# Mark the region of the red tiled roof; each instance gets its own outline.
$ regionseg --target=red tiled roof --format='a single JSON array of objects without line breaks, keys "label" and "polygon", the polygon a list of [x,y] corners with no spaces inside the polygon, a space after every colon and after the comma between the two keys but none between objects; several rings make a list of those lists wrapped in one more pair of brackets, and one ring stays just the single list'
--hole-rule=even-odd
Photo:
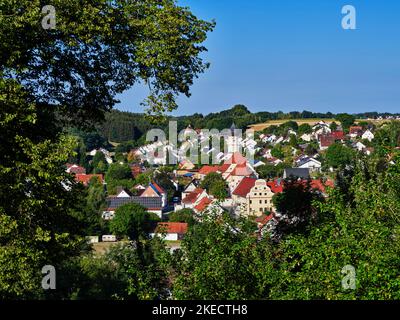
[{"label": "red tiled roof", "polygon": [[333,144],[335,143],[335,139],[334,136],[327,135],[329,136],[321,136],[320,138],[320,142],[322,147],[328,147]]},{"label": "red tiled roof", "polygon": [[246,164],[240,164],[242,165],[237,165],[232,172],[231,175],[239,176],[243,176],[248,177],[246,176],[251,176],[253,173],[247,166]]},{"label": "red tiled roof", "polygon": [[337,140],[343,140],[345,137],[345,135],[343,131],[334,131],[331,133],[331,137],[332,136]]},{"label": "red tiled roof", "polygon": [[222,165],[218,167],[218,171],[222,173],[226,172],[229,168],[230,166],[230,164],[222,164]]},{"label": "red tiled roof", "polygon": [[188,224],[186,223],[170,222],[164,223],[158,223],[156,228],[156,232],[166,233],[170,234],[174,233],[181,234],[186,234],[188,229]]},{"label": "red tiled roof", "polygon": [[158,184],[154,182],[150,183],[155,187],[157,191],[161,194],[165,193],[165,190],[158,185]]},{"label": "red tiled roof", "polygon": [[207,175],[211,173],[215,173],[219,172],[220,173],[224,173],[230,166],[230,164],[223,164],[219,166],[209,166],[207,165],[202,167],[198,172],[203,175]]},{"label": "red tiled roof", "polygon": [[212,202],[212,200],[207,197],[204,197],[199,203],[198,205],[193,208],[199,212],[201,212],[207,208]]},{"label": "red tiled roof", "polygon": [[274,214],[272,213],[269,215],[265,215],[265,214],[260,217],[256,218],[256,220],[255,221],[263,226],[271,220],[274,216]]},{"label": "red tiled roof", "polygon": [[363,130],[361,126],[351,126],[349,130],[350,134],[361,134],[362,130]]},{"label": "red tiled roof", "polygon": [[195,203],[200,194],[203,193],[204,189],[198,188],[196,188],[196,189],[188,194],[182,201],[184,203]]},{"label": "red tiled roof", "polygon": [[254,186],[257,180],[253,178],[248,178],[246,177],[242,179],[242,180],[233,192],[233,194],[242,197],[246,197],[247,195]]},{"label": "red tiled roof", "polygon": [[66,164],[67,170],[70,172],[68,173],[81,174],[86,174],[86,169],[84,167],[74,164]]},{"label": "red tiled roof", "polygon": [[327,180],[325,183],[320,180],[312,180],[311,183],[311,188],[314,189],[318,190],[324,193],[326,191],[326,187],[334,187],[334,182],[331,180]]},{"label": "red tiled roof", "polygon": [[213,172],[217,172],[218,171],[218,167],[216,166],[204,166],[199,170],[199,174],[206,175],[207,175]]},{"label": "red tiled roof", "polygon": [[75,180],[84,184],[84,185],[88,185],[88,184],[93,177],[97,177],[102,184],[103,182],[103,175],[101,174],[76,174],[75,176]]},{"label": "red tiled roof", "polygon": [[236,152],[232,154],[232,155],[229,159],[225,161],[225,164],[244,164],[248,161],[247,160],[241,153],[237,152]]},{"label": "red tiled roof", "polygon": [[274,181],[267,182],[268,187],[270,188],[273,193],[279,193],[283,192],[283,182],[282,180],[279,184],[278,180],[274,180]]}]

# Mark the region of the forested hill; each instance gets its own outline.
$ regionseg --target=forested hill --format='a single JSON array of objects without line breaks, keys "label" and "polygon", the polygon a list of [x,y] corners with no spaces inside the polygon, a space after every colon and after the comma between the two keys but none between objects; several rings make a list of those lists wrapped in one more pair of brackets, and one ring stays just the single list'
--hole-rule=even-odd
[{"label": "forested hill", "polygon": [[[178,132],[190,125],[194,128],[212,129],[213,128],[221,130],[226,128],[230,128],[233,122],[239,128],[244,129],[250,125],[257,123],[261,123],[270,120],[299,119],[321,118],[322,119],[335,118],[337,115],[330,113],[314,113],[309,111],[285,113],[281,111],[277,112],[265,112],[251,113],[245,105],[235,105],[233,108],[216,113],[212,113],[205,115],[197,113],[187,116],[173,117],[169,117],[168,120],[177,120],[178,124]],[[150,123],[144,114],[125,112],[114,110],[106,114],[106,120],[98,129],[100,134],[107,140],[118,143],[122,142],[143,140],[147,131],[152,128],[168,129],[168,121],[154,125]],[[392,115],[387,113],[371,112],[353,115],[360,119],[367,118],[376,118],[380,116],[387,116]]]}]

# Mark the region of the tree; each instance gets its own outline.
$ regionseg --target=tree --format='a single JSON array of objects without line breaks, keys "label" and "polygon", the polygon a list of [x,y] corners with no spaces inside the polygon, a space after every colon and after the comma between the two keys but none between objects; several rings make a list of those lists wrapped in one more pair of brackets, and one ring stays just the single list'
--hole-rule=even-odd
[{"label": "tree", "polygon": [[[190,96],[189,88],[198,74],[204,72],[208,66],[199,56],[207,49],[199,44],[205,41],[208,32],[213,30],[214,24],[197,19],[187,8],[178,6],[173,0],[144,0],[132,2],[122,2],[117,5],[104,0],[85,4],[69,1],[57,3],[57,20],[63,22],[57,24],[56,32],[37,27],[40,17],[40,7],[32,1],[24,0],[17,3],[7,0],[5,7],[4,18],[1,23],[0,52],[4,53],[1,66],[4,76],[17,75],[17,79],[44,104],[49,105],[62,114],[69,117],[63,120],[81,125],[103,117],[104,111],[110,110],[115,103],[115,95],[128,89],[141,79],[150,85],[151,93],[144,103],[149,106],[149,112],[157,114],[165,110],[173,110],[176,106],[174,100],[175,96],[180,93]],[[24,12],[16,16],[15,12]],[[48,79],[44,83],[39,79]],[[161,47],[164,54],[159,54]],[[10,39],[22,39],[17,41]]]},{"label": "tree", "polygon": [[[318,223],[308,228],[308,232],[301,234],[292,234],[280,243],[278,251],[282,254],[279,259],[277,274],[282,275],[282,279],[276,282],[277,286],[272,290],[271,299],[339,299],[343,300],[364,299],[372,300],[379,299],[399,299],[400,286],[398,281],[400,274],[398,268],[392,268],[400,263],[400,248],[398,240],[399,233],[398,222],[399,210],[393,207],[399,203],[399,193],[394,192],[398,186],[392,179],[399,179],[398,173],[378,172],[375,164],[363,160],[358,163],[351,180],[350,188],[346,190],[334,189],[329,192],[329,197],[326,202],[320,204]],[[343,268],[350,265],[355,269],[355,290],[347,289],[341,283],[346,275],[342,273]],[[393,214],[381,216],[385,212],[390,212],[394,209]],[[348,193],[352,199],[351,206],[348,201]]]},{"label": "tree", "polygon": [[167,192],[167,195],[168,201],[172,201],[172,199],[174,196],[177,190],[168,173],[164,171],[160,171],[162,172],[156,172],[154,176],[154,181]]},{"label": "tree", "polygon": [[337,123],[336,122],[332,122],[330,125],[330,129],[333,131],[337,131],[338,127]]},{"label": "tree", "polygon": [[206,190],[209,192],[212,185],[218,181],[225,181],[222,176],[222,175],[216,172],[212,172],[212,173],[207,174],[203,180],[200,185],[200,187]]},{"label": "tree", "polygon": [[193,210],[191,209],[181,209],[183,210],[176,211],[170,214],[169,213],[168,220],[171,222],[177,222],[184,223],[188,223],[189,226],[193,226],[196,222],[195,218],[195,214]]},{"label": "tree", "polygon": [[144,185],[145,186],[149,184],[153,178],[153,171],[151,170],[149,170],[136,176],[135,180],[136,184]]},{"label": "tree", "polygon": [[86,202],[85,231],[86,235],[90,236],[94,235],[98,235],[100,236],[105,227],[101,214],[102,209],[105,209],[106,205],[105,196],[105,192],[104,187],[100,181],[96,178],[92,178],[89,183],[87,190]]},{"label": "tree", "polygon": [[308,134],[312,133],[312,128],[308,123],[305,123],[301,124],[298,128],[298,133],[300,137],[305,134]]},{"label": "tree", "polygon": [[106,172],[107,168],[105,155],[101,152],[96,152],[95,156],[94,156],[91,164],[93,168],[95,174],[103,174]]},{"label": "tree", "polygon": [[313,191],[311,187],[310,181],[302,181],[287,179],[283,181],[283,192],[273,195],[273,203],[275,208],[283,217],[279,222],[277,229],[278,235],[279,237],[295,231],[300,232],[303,230],[316,219],[316,211],[315,202],[323,200],[319,193]]},{"label": "tree", "polygon": [[375,132],[375,137],[373,141],[373,144],[377,152],[381,156],[387,156],[392,153],[395,148],[396,147],[400,146],[400,122],[396,121],[392,121],[391,123],[385,124],[381,127]]},{"label": "tree", "polygon": [[282,147],[280,146],[275,146],[271,151],[271,155],[274,157],[279,159],[283,159],[285,156],[282,150]]},{"label": "tree", "polygon": [[217,180],[211,185],[209,189],[209,193],[217,199],[221,201],[225,200],[229,195],[227,189],[227,184],[225,181]]},{"label": "tree", "polygon": [[290,135],[289,145],[292,147],[297,148],[298,146],[298,141],[296,135]]},{"label": "tree", "polygon": [[110,165],[105,177],[106,181],[109,182],[123,180],[132,178],[132,175],[131,170],[128,164],[126,164],[114,163]]},{"label": "tree", "polygon": [[347,147],[339,143],[334,143],[328,148],[324,157],[325,159],[325,166],[329,167],[338,168],[344,168],[345,166],[349,166],[353,163],[355,158],[355,154],[354,151]]},{"label": "tree", "polygon": [[117,95],[128,89],[141,80],[151,88],[147,102],[149,114],[159,114],[176,107],[175,98],[180,92],[187,95],[195,77],[206,70],[208,66],[199,56],[207,49],[201,45],[215,24],[197,19],[187,8],[180,7],[172,0],[149,0],[112,2],[104,0],[83,2],[69,0],[57,2],[57,30],[44,30],[40,25],[40,4],[36,1],[24,0],[18,1],[4,0],[2,4],[2,15],[0,21],[0,122],[1,126],[0,163],[0,293],[1,299],[24,298],[42,298],[51,294],[44,292],[40,286],[42,275],[40,271],[44,265],[51,264],[57,268],[83,251],[82,222],[75,215],[82,205],[79,188],[70,175],[65,172],[65,164],[72,155],[76,145],[75,140],[65,136],[65,127],[75,125],[80,128],[93,128],[115,104]]},{"label": "tree", "polygon": [[257,299],[264,299],[268,297],[271,286],[274,282],[275,276],[271,261],[271,255],[272,251],[270,245],[266,240],[258,241],[254,234],[255,226],[249,227],[249,221],[241,219],[236,221],[224,215],[218,218],[205,216],[202,223],[197,224],[189,230],[182,242],[182,249],[176,252],[172,261],[172,266],[176,277],[172,289],[174,299],[194,300],[222,300]]},{"label": "tree", "polygon": [[341,123],[343,130],[349,131],[347,130],[354,124],[356,119],[353,115],[349,115],[349,114],[344,113],[342,114],[338,114],[335,119]]},{"label": "tree", "polygon": [[154,223],[160,220],[156,214],[149,212],[147,212],[145,208],[138,204],[134,203],[130,203],[122,206],[117,209],[115,213],[115,217],[111,220],[110,225],[110,231],[114,234],[121,237],[128,237],[132,240],[138,240],[142,238],[147,238],[149,233],[152,229],[154,227]]},{"label": "tree", "polygon": [[274,178],[278,176],[278,171],[276,167],[273,165],[268,163],[264,165],[257,167],[256,170],[259,175],[260,178],[263,179],[270,179]]}]

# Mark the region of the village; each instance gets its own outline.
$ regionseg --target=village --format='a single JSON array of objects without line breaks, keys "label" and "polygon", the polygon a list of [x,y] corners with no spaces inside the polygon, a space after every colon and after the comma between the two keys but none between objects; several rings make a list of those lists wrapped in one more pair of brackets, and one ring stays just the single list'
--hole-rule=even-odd
[{"label": "village", "polygon": [[[339,164],[326,157],[330,153],[340,158],[340,153],[346,151],[350,157],[357,153],[369,156],[374,152],[373,145],[375,126],[367,122],[351,126],[345,130],[336,122],[329,124],[321,119],[312,126],[303,124],[298,127],[294,121],[289,121],[276,128],[271,127],[259,132],[246,131],[243,137],[234,125],[216,138],[223,138],[223,145],[219,142],[209,147],[211,141],[217,137],[188,126],[180,135],[190,138],[184,140],[176,151],[167,140],[156,140],[117,157],[114,153],[102,148],[89,152],[87,156],[94,157],[99,154],[108,167],[129,166],[131,177],[126,177],[131,182],[127,188],[125,179],[121,185],[114,181],[111,189],[105,178],[107,173],[87,173],[84,168],[76,164],[67,164],[67,172],[75,176],[75,180],[87,186],[92,179],[96,179],[104,186],[105,204],[99,214],[104,221],[111,221],[118,212],[118,208],[130,203],[138,204],[159,218],[159,222],[154,225],[150,237],[159,236],[171,243],[173,249],[179,248],[179,243],[188,231],[189,225],[185,219],[169,219],[175,214],[184,213],[199,221],[206,214],[227,212],[233,218],[245,217],[254,221],[257,226],[255,233],[261,236],[272,233],[278,221],[285,218],[274,205],[274,196],[283,192],[285,180],[290,179],[309,184],[314,192],[323,197],[328,197],[328,190],[335,187],[335,171]],[[89,237],[91,243],[106,242],[118,242],[121,238],[111,234],[103,234]],[[217,162],[217,164],[202,164],[197,160],[205,156]],[[158,174],[162,174],[164,183],[157,183],[154,177]],[[189,152],[194,150],[199,150],[195,157]],[[337,161],[346,161],[345,156]],[[224,149],[219,150],[220,144]]]}]

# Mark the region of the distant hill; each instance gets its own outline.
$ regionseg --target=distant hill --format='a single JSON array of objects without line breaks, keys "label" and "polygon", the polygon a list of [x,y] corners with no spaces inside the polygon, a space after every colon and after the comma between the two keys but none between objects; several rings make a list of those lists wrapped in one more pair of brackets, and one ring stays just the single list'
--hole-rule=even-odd
[{"label": "distant hill", "polygon": [[[195,129],[199,128],[206,129],[216,129],[220,130],[228,128],[234,123],[237,128],[244,129],[256,124],[260,124],[265,126],[265,123],[282,123],[291,120],[302,120],[307,122],[319,120],[332,121],[336,115],[332,113],[316,113],[308,111],[304,111],[300,112],[296,111],[285,113],[281,111],[277,112],[262,112],[252,113],[246,106],[238,104],[229,109],[220,112],[204,115],[200,113],[196,113],[192,115],[175,117],[169,117],[168,120],[176,120],[178,123],[178,131],[190,126]],[[153,128],[159,128],[167,131],[168,125],[168,121],[155,125],[150,123],[146,118],[144,114],[127,112],[123,112],[118,110],[114,110],[106,114],[105,122],[98,127],[99,134],[108,140],[118,143],[136,140],[144,139],[147,131]],[[354,115],[357,119],[378,118],[378,117],[399,116],[399,114],[394,115],[389,113],[368,112]]]}]

